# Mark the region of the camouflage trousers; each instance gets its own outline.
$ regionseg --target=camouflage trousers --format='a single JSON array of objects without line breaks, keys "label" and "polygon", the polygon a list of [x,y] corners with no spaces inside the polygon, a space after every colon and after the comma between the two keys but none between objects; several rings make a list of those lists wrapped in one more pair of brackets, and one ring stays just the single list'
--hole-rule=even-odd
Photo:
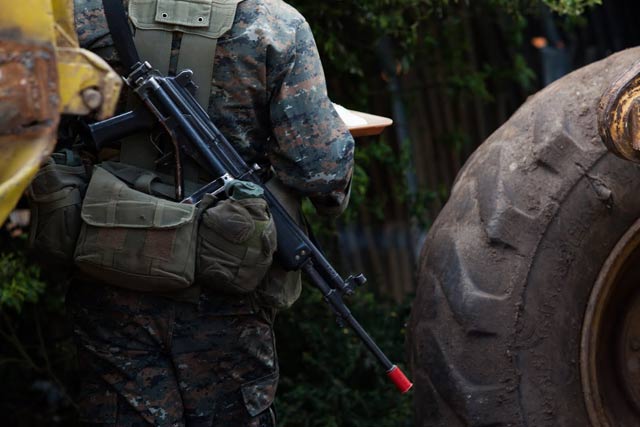
[{"label": "camouflage trousers", "polygon": [[271,427],[276,425],[272,405],[278,381],[278,371],[271,316],[257,308],[251,297],[223,296],[203,290],[196,304],[111,287],[77,283],[72,286],[67,299],[77,343],[82,386],[79,401],[81,422],[101,426],[180,426]]}]

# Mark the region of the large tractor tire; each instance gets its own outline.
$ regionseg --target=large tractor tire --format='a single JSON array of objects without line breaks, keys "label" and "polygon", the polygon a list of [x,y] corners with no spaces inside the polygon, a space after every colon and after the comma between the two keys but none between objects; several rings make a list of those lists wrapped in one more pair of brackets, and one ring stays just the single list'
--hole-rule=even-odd
[{"label": "large tractor tire", "polygon": [[474,153],[458,176],[447,205],[435,221],[421,254],[417,296],[413,306],[409,330],[410,361],[415,383],[415,426],[477,427],[516,426],[640,426],[640,216],[640,167],[608,153],[598,134],[597,117],[599,98],[618,77],[640,59],[640,49],[630,49],[576,71],[534,95]]}]

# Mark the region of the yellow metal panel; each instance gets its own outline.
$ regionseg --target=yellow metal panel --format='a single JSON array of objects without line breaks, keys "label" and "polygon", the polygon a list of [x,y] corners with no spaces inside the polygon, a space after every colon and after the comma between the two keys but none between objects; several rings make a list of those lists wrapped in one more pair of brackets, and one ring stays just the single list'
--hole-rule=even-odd
[{"label": "yellow metal panel", "polygon": [[12,30],[19,31],[23,38],[32,40],[52,43],[55,39],[53,14],[52,5],[50,0],[0,0],[0,28],[3,32]]},{"label": "yellow metal panel", "polygon": [[[75,114],[84,115],[96,110],[97,119],[103,119],[112,115],[115,109],[122,83],[120,76],[112,70],[104,60],[96,55],[83,49],[69,48],[57,49],[59,84],[60,99],[61,97],[60,111],[67,114]],[[98,109],[94,104],[97,96],[99,98]],[[85,92],[88,88],[92,92]]]},{"label": "yellow metal panel", "polygon": [[94,113],[99,120],[113,115],[122,82],[120,78],[102,59],[87,51],[79,49],[74,27],[73,0],[0,0],[0,166],[0,225],[15,204],[45,158],[49,155],[55,144],[56,130],[60,113],[84,115]]},{"label": "yellow metal panel", "polygon": [[58,47],[78,47],[78,42],[74,24],[74,5],[73,0],[51,0],[52,5],[57,37],[56,43]]},{"label": "yellow metal panel", "polygon": [[0,162],[3,166],[0,170],[0,225],[11,211],[36,173],[43,159],[48,156],[55,140],[55,128],[50,132],[34,136],[27,134],[12,136],[0,137]]},{"label": "yellow metal panel", "polygon": [[83,49],[79,49],[74,25],[73,0],[50,0],[53,6],[57,38],[56,52],[58,67],[60,101],[60,113],[84,115],[95,112],[98,119],[103,119],[113,114],[122,83],[120,78],[106,63],[103,59],[92,53]]},{"label": "yellow metal panel", "polygon": [[57,70],[55,64],[55,51],[52,45],[25,39],[14,32],[14,38],[7,36],[0,38],[0,221],[1,224],[15,204],[35,173],[42,160],[50,153],[55,143],[55,134],[58,121]]}]

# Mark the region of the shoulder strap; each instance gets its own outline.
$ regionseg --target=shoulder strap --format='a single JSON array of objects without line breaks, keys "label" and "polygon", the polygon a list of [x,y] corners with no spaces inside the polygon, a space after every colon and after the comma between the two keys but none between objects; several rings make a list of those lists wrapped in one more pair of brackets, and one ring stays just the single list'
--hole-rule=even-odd
[{"label": "shoulder strap", "polygon": [[103,0],[103,6],[108,26],[116,51],[117,51],[121,61],[127,70],[131,70],[136,63],[141,62],[135,46],[122,1],[123,0]]}]

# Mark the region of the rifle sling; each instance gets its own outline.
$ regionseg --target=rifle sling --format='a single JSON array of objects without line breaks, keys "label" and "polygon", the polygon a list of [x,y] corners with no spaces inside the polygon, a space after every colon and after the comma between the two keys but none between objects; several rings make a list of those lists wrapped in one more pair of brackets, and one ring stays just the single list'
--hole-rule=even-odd
[{"label": "rifle sling", "polygon": [[122,0],[103,0],[103,6],[109,30],[117,52],[121,61],[127,70],[130,71],[134,65],[141,61],[132,38],[131,32],[123,5]]}]

